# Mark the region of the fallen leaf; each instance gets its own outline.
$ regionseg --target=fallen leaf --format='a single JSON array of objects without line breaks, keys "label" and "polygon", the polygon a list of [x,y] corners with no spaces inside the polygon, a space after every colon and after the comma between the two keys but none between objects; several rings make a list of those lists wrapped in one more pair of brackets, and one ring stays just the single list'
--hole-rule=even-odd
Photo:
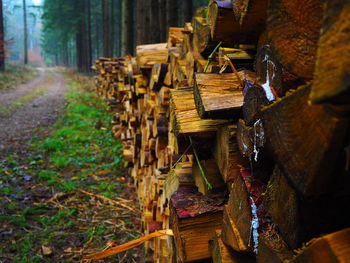
[{"label": "fallen leaf", "polygon": [[43,245],[42,246],[42,254],[46,256],[48,256],[52,254],[52,249],[50,247]]}]

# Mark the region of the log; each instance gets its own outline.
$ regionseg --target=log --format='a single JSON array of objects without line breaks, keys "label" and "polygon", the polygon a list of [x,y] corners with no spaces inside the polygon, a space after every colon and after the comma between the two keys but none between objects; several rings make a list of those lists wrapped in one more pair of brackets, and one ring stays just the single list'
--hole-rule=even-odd
[{"label": "log", "polygon": [[161,44],[156,44],[140,45],[136,47],[137,61],[138,65],[139,64],[140,68],[147,68],[151,69],[155,63],[166,63],[167,58],[168,54],[167,43],[159,43]]},{"label": "log", "polygon": [[350,254],[350,228],[346,228],[346,229],[330,234],[321,237],[313,240],[304,248],[299,253],[290,263],[300,263],[304,262],[313,263],[319,262],[326,263],[344,263],[349,262]]},{"label": "log", "polygon": [[251,28],[256,27],[261,27],[264,25],[266,19],[267,13],[267,7],[268,1],[264,0],[231,0],[234,16],[236,21],[238,21],[240,25],[244,28],[244,26],[249,25],[249,29],[251,30]]},{"label": "log", "polygon": [[201,194],[194,188],[181,188],[173,194],[171,198],[170,209],[170,225],[174,232],[174,238],[178,256],[181,262],[188,262],[210,258],[211,253],[210,252],[208,242],[213,237],[216,230],[220,228],[221,224],[224,198],[218,198],[212,199]]},{"label": "log", "polygon": [[350,38],[348,32],[350,29],[350,5],[348,1],[339,0],[335,1],[326,1],[325,16],[318,45],[316,64],[314,76],[315,79],[312,86],[312,90],[310,94],[310,98],[311,102],[316,104],[330,102],[336,104],[349,104],[350,94],[349,67],[350,69],[350,48],[349,44]]},{"label": "log", "polygon": [[209,56],[212,51],[216,46],[219,43],[211,41],[210,31],[210,27],[208,23],[207,22],[206,13],[207,15],[207,8],[200,7],[202,8],[197,9],[194,15],[192,20],[193,32],[193,50],[198,53],[205,57]]},{"label": "log", "polygon": [[260,34],[264,30],[265,24],[267,5],[267,0],[261,1],[249,1],[250,6],[247,10],[248,14],[240,19],[236,19],[234,10],[231,1],[211,1],[208,10],[208,19],[211,30],[211,36],[212,40],[218,42],[222,41],[223,43],[231,45],[236,44],[257,44]]},{"label": "log", "polygon": [[237,251],[256,252],[258,244],[258,240],[259,214],[261,209],[262,195],[265,189],[264,185],[255,179],[246,171],[242,171],[241,176],[237,177],[231,185],[230,197],[227,205],[225,205],[222,228],[222,239],[225,244]]},{"label": "log", "polygon": [[201,118],[221,119],[225,118],[230,119],[237,119],[241,114],[241,108],[243,104],[243,95],[241,83],[244,80],[255,80],[255,74],[251,72],[243,70],[243,71],[238,72],[238,76],[233,73],[216,74],[210,73],[195,73],[195,80],[194,97],[198,113]]},{"label": "log", "polygon": [[288,71],[297,76],[306,79],[312,79],[314,70],[317,47],[322,21],[323,13],[323,6],[324,0],[308,0],[303,2],[283,0],[276,0],[274,1],[269,1],[267,23],[268,41],[274,48],[276,52],[276,56],[279,61]]},{"label": "log", "polygon": [[218,129],[218,125],[223,124],[227,122],[226,120],[202,120],[198,115],[194,101],[193,88],[189,87],[186,87],[181,89],[175,90],[171,90],[171,104],[170,102],[171,119],[173,130],[176,136],[180,134],[188,134],[201,133],[214,132]]},{"label": "log", "polygon": [[297,193],[303,196],[317,196],[327,192],[329,183],[331,182],[336,163],[338,156],[342,149],[348,124],[348,120],[335,118],[328,113],[324,106],[309,106],[307,102],[310,91],[310,86],[303,86],[294,92],[264,109],[262,115],[262,124],[269,147],[279,167],[283,173],[288,179]]},{"label": "log", "polygon": [[217,230],[212,240],[210,240],[210,245],[213,263],[252,263],[256,262],[254,256],[249,255],[244,253],[239,253],[232,250],[224,244],[221,238],[221,231]]},{"label": "log", "polygon": [[289,262],[289,260],[293,258],[293,252],[289,249],[287,245],[284,241],[275,225],[272,223],[266,225],[264,230],[261,233],[259,237],[259,243],[257,259],[257,263],[280,263]]},{"label": "log", "polygon": [[264,87],[249,81],[246,81],[244,87],[244,99],[242,108],[243,116],[244,122],[245,120],[246,125],[251,126],[261,118],[261,113],[262,107],[271,104],[276,98],[275,93],[267,86]]},{"label": "log", "polygon": [[168,31],[168,38],[167,45],[170,52],[174,50],[173,48],[179,48],[181,45],[183,41],[183,32],[184,28],[176,27],[170,27]]},{"label": "log", "polygon": [[216,140],[213,155],[215,159],[223,179],[227,183],[234,181],[237,176],[240,176],[240,170],[250,167],[248,159],[242,156],[239,150],[237,142],[237,125],[225,125],[218,129],[216,136]]},{"label": "log", "polygon": [[299,244],[300,237],[299,236],[299,209],[297,197],[295,192],[290,186],[286,179],[277,166],[275,168],[268,184],[266,194],[264,198],[263,204],[267,215],[271,217],[272,221],[276,224],[284,241],[285,241],[289,248],[296,249]]},{"label": "log", "polygon": [[153,65],[151,74],[150,85],[149,85],[151,90],[156,91],[158,91],[163,87],[165,76],[168,70],[168,64],[158,63],[157,63]]},{"label": "log", "polygon": [[258,78],[258,82],[264,89],[266,93],[266,97],[271,101],[278,99],[274,96],[283,97],[287,90],[285,90],[282,83],[283,79],[282,72],[282,68],[279,62],[276,57],[274,49],[270,45],[265,45],[258,50],[255,62],[255,66]]},{"label": "log", "polygon": [[212,193],[223,192],[225,191],[226,187],[226,186],[220,174],[220,172],[214,159],[210,159],[208,160],[201,160],[201,165],[205,173],[206,179],[210,184],[212,188],[213,189],[209,189],[207,184],[206,183],[200,170],[199,165],[195,161],[193,168],[193,176],[194,180],[199,192],[203,194],[204,195],[208,195]]}]

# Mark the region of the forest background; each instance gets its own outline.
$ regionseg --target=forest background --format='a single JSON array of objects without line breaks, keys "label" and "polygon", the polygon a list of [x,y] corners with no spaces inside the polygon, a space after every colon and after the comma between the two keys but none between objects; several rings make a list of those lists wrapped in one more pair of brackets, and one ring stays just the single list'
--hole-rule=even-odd
[{"label": "forest background", "polygon": [[182,1],[170,0],[57,0],[0,0],[2,8],[0,12],[2,25],[0,21],[0,67],[3,68],[6,60],[13,61],[19,61],[36,65],[45,65],[52,66],[57,65],[76,68],[81,72],[88,72],[94,60],[100,57],[117,57],[128,54],[134,55],[136,45],[166,42],[168,27],[183,26],[185,22],[189,22],[195,10],[199,7],[207,4],[207,0],[186,0]]}]

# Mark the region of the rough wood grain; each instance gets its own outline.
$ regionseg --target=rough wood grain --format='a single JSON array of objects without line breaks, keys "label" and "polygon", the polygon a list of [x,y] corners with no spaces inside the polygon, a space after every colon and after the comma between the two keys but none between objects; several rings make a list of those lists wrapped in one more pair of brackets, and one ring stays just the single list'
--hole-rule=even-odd
[{"label": "rough wood grain", "polygon": [[310,86],[304,86],[281,100],[264,109],[262,116],[263,127],[268,144],[278,165],[297,191],[304,196],[309,196],[318,195],[327,192],[328,186],[332,179],[335,164],[343,145],[348,124],[347,119],[339,119],[330,115],[323,106],[309,106],[307,102],[310,91]]},{"label": "rough wood grain", "polygon": [[268,10],[267,26],[268,38],[269,43],[275,48],[277,58],[284,67],[293,74],[306,79],[312,79],[314,70],[317,47],[322,21],[323,13],[323,6],[324,0],[311,0],[299,1],[276,0],[269,1]]},{"label": "rough wood grain", "polygon": [[310,96],[310,100],[314,103],[331,102],[337,104],[349,104],[350,98],[350,43],[350,4],[348,1],[338,0],[327,1],[324,21],[318,46],[316,65],[314,76],[315,78]]},{"label": "rough wood grain", "polygon": [[316,263],[320,262],[327,263],[345,263],[349,262],[350,254],[350,229],[348,228],[331,234],[329,234],[324,236],[313,240],[297,255],[295,259],[290,261],[290,263],[303,263],[301,262]]},{"label": "rough wood grain", "polygon": [[213,119],[220,118],[237,119],[241,114],[241,108],[243,104],[243,88],[240,83],[241,80],[255,80],[255,73],[245,70],[238,72],[240,81],[234,73],[214,74],[216,73],[195,73],[195,81],[194,96],[198,113],[201,118],[209,118]]}]

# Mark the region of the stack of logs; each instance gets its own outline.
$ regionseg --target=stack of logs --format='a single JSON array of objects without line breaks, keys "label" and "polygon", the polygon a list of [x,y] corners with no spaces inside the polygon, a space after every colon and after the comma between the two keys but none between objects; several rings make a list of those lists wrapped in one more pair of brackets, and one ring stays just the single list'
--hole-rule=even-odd
[{"label": "stack of logs", "polygon": [[122,142],[124,159],[137,188],[142,211],[142,225],[145,235],[160,229],[172,229],[175,237],[163,236],[147,243],[146,247],[149,258],[157,262],[191,262],[197,260],[228,263],[249,262],[350,262],[350,223],[346,212],[350,199],[348,118],[350,98],[350,34],[350,5],[348,1],[318,0],[290,1],[286,0],[234,0],[230,1],[210,1],[207,8],[197,10],[191,23],[186,23],[183,28],[169,28],[168,43],[137,46],[137,57],[101,58],[95,62],[97,92],[100,97],[108,99],[113,116],[113,135]]}]

